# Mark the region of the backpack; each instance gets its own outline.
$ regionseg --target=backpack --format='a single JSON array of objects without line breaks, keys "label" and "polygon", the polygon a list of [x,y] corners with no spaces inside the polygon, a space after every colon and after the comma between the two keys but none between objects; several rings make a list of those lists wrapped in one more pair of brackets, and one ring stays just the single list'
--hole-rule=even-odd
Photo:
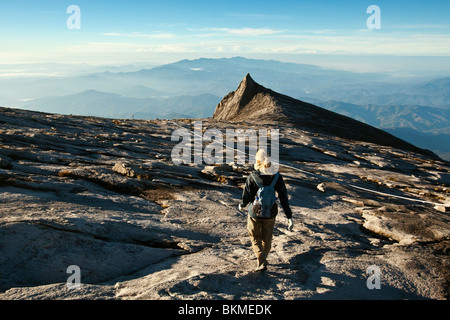
[{"label": "backpack", "polygon": [[259,188],[256,195],[255,199],[252,204],[250,212],[253,213],[252,217],[258,219],[267,219],[275,217],[278,212],[278,206],[276,202],[275,188],[274,188],[279,176],[279,173],[276,173],[271,184],[268,186],[264,186],[262,179],[258,176],[253,173],[251,175],[254,180]]}]

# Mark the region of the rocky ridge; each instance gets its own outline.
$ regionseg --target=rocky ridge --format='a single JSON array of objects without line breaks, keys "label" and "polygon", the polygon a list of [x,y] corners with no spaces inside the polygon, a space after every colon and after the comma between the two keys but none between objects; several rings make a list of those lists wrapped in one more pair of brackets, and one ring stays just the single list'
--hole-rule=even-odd
[{"label": "rocky ridge", "polygon": [[241,121],[256,120],[264,122],[279,121],[317,133],[359,141],[371,142],[382,145],[390,146],[426,154],[430,157],[435,157],[435,155],[428,151],[416,147],[384,131],[345,116],[273,91],[264,87],[253,80],[249,73],[247,74],[240,84],[236,91],[231,92],[218,104],[212,118],[216,120],[235,121]]},{"label": "rocky ridge", "polygon": [[[55,115],[0,107],[0,299],[344,299],[449,299],[449,265],[450,229],[448,212],[450,176],[448,163],[425,153],[390,145],[351,140],[338,135],[324,135],[321,130],[268,118],[262,124],[260,116],[242,121],[245,114],[242,110],[253,103],[255,90],[241,83],[242,100],[231,92],[218,107],[213,119],[202,119],[204,128],[216,128],[224,132],[229,128],[275,128],[280,130],[280,160],[287,165],[280,169],[286,181],[296,224],[293,231],[286,230],[286,220],[281,210],[276,224],[269,270],[264,273],[252,273],[255,262],[246,230],[246,218],[236,211],[243,185],[252,166],[235,164],[209,165],[174,165],[169,155],[176,142],[170,140],[173,131],[181,127],[193,130],[193,119],[149,121]],[[66,284],[70,264],[81,267],[81,289],[69,289]],[[381,289],[367,289],[368,267],[377,265],[381,272]],[[384,196],[366,190],[381,192],[394,196]],[[226,108],[231,100],[236,108]],[[421,200],[429,203],[412,201],[404,198]],[[352,188],[349,183],[366,189]]]}]

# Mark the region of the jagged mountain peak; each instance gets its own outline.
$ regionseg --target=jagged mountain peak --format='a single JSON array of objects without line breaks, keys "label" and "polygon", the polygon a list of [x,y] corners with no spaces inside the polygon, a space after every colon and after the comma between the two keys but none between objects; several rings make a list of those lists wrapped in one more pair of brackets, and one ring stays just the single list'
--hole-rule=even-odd
[{"label": "jagged mountain peak", "polygon": [[257,93],[262,92],[262,87],[252,79],[249,73],[248,73],[241,82],[238,87],[234,96],[234,100],[238,105],[237,111],[240,111],[244,106],[250,102]]},{"label": "jagged mountain peak", "polygon": [[247,74],[240,83],[236,91],[230,92],[218,105],[213,115],[213,119],[220,120],[246,120],[264,117],[271,119],[275,117],[276,105],[272,98],[276,93],[264,87],[253,80],[253,79],[248,72]]},{"label": "jagged mountain peak", "polygon": [[294,126],[312,132],[353,140],[375,143],[381,145],[390,146],[434,156],[431,152],[421,149],[386,132],[346,116],[333,112],[312,104],[278,93],[259,84],[247,73],[236,90],[227,94],[217,106],[212,119],[227,121],[248,121],[277,122]]},{"label": "jagged mountain peak", "polygon": [[239,87],[243,86],[249,88],[254,88],[261,85],[257,84],[250,75],[250,73],[247,73],[247,74],[241,82],[239,86]]}]

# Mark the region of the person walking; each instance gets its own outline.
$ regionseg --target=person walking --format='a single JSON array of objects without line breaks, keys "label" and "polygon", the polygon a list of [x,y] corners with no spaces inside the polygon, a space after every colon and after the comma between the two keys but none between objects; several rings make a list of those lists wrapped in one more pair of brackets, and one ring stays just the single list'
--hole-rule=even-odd
[{"label": "person walking", "polygon": [[[267,257],[271,249],[274,226],[278,212],[278,206],[275,200],[275,193],[272,201],[270,192],[276,192],[281,205],[288,220],[288,230],[292,230],[293,226],[292,212],[288,200],[287,190],[282,176],[274,166],[264,149],[260,149],[257,153],[255,159],[254,171],[248,177],[243,191],[239,209],[241,211],[248,205],[247,229],[251,239],[252,249],[257,259],[256,271],[263,271],[267,270]],[[261,203],[266,200],[265,204]]]}]

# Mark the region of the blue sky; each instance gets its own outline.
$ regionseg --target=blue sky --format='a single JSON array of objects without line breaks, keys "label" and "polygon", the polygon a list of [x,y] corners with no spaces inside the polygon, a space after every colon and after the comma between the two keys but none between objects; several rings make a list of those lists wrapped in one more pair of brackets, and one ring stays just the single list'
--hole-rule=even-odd
[{"label": "blue sky", "polygon": [[[158,62],[162,63],[181,58],[232,56],[260,57],[266,55],[280,60],[305,55],[327,57],[332,59],[333,55],[364,56],[372,55],[393,56],[450,56],[450,1],[444,0],[413,1],[397,0],[382,1],[378,0],[349,0],[243,1],[145,1],[43,0],[39,1],[17,0],[0,4],[0,63],[58,62],[63,63],[132,63],[138,61]],[[370,15],[365,11],[372,4],[379,5],[381,12],[381,30],[369,30],[365,24]],[[70,15],[65,12],[70,5],[78,5],[81,11],[81,30],[71,30],[66,27],[66,20]]]}]

